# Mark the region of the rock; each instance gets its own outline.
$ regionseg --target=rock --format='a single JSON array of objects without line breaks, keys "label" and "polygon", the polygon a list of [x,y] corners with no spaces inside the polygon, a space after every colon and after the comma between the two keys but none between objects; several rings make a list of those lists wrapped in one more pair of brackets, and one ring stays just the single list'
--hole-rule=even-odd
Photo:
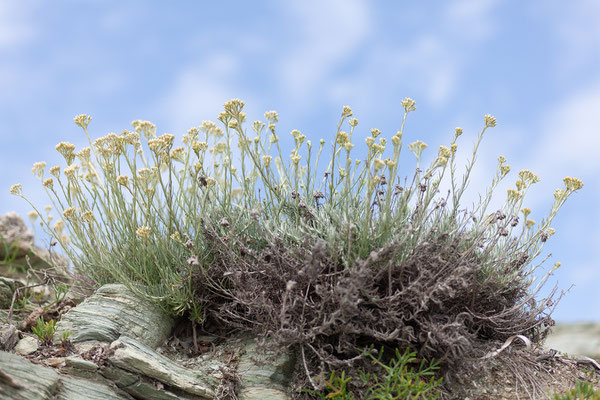
[{"label": "rock", "polygon": [[30,336],[26,336],[18,342],[14,348],[15,353],[21,355],[28,355],[33,353],[37,351],[39,346],[38,343],[38,339],[34,337]]},{"label": "rock", "polygon": [[187,393],[208,399],[214,399],[221,378],[220,373],[215,367],[210,370],[201,371],[186,369],[167,358],[157,353],[140,342],[122,335],[121,338],[110,345],[114,353],[109,359],[112,365],[131,372],[157,380],[167,386],[176,388]]},{"label": "rock", "polygon": [[0,235],[2,238],[4,243],[0,244],[0,259],[4,259],[13,255],[13,251],[16,251],[16,257],[22,257],[29,253],[34,243],[34,234],[26,225],[22,218],[15,212],[10,212],[5,215],[0,217]]},{"label": "rock", "polygon": [[600,323],[572,323],[568,324],[558,324],[552,328],[551,332],[544,343],[544,347],[554,349],[572,355],[579,355],[594,358],[600,358]]},{"label": "rock", "polygon": [[10,308],[14,292],[19,288],[25,286],[20,281],[13,279],[2,277],[0,277],[0,309],[8,309]]},{"label": "rock", "polygon": [[19,340],[19,332],[14,325],[10,324],[0,324],[0,350],[9,351],[13,349]]},{"label": "rock", "polygon": [[96,382],[68,376],[62,376],[53,369],[37,365],[14,354],[0,351],[0,370],[6,378],[0,379],[0,393],[2,398],[16,400],[47,400],[51,399],[62,400],[112,400],[116,399],[133,400],[133,398],[119,389],[111,387],[109,382]]},{"label": "rock", "polygon": [[258,353],[256,349],[256,341],[252,338],[246,338],[242,340],[244,352],[240,358],[237,372],[242,379],[240,395],[240,400],[286,400],[290,398],[286,392],[286,388],[290,382],[295,364],[295,357],[288,353],[283,353],[274,360],[270,360],[272,353]]},{"label": "rock", "polygon": [[157,306],[137,297],[122,284],[107,284],[98,289],[95,293],[80,304],[63,315],[61,320],[56,325],[57,329],[53,339],[59,341],[64,331],[71,331],[70,340],[74,343],[95,340],[106,343],[111,343],[122,335],[130,337],[154,349],[164,341],[170,333],[174,320]]},{"label": "rock", "polygon": [[[10,261],[8,267],[16,268],[19,270],[26,270],[30,265],[36,269],[44,269],[56,267],[61,276],[67,276],[64,271],[68,268],[69,262],[66,258],[62,257],[57,254],[34,245],[34,234],[27,226],[22,218],[16,212],[10,212],[5,215],[0,217],[0,260],[6,260]],[[1,266],[0,271],[4,274],[11,270],[5,266]],[[29,255],[29,263],[25,257]]]}]

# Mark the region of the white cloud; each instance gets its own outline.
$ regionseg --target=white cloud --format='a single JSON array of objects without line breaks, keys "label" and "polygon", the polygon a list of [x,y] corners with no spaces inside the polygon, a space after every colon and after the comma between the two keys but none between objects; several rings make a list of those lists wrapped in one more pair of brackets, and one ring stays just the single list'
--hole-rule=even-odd
[{"label": "white cloud", "polygon": [[286,91],[292,94],[294,100],[303,101],[308,101],[307,96],[315,92],[315,88],[327,81],[335,68],[341,65],[343,61],[350,60],[356,56],[355,50],[367,37],[369,33],[370,14],[365,2],[357,0],[349,1],[340,0],[324,2],[317,0],[287,3],[290,7],[284,10],[289,14],[292,31],[299,34],[297,40],[288,44],[289,48],[280,62],[280,81]]},{"label": "white cloud", "polygon": [[240,66],[237,58],[229,54],[217,54],[208,56],[205,62],[188,66],[181,72],[171,88],[166,95],[164,100],[159,103],[154,114],[163,116],[167,121],[170,127],[178,132],[184,132],[191,127],[199,125],[203,119],[215,119],[222,110],[222,104],[232,98],[243,98],[248,103],[249,99],[241,93],[239,88],[235,86],[233,80]]}]

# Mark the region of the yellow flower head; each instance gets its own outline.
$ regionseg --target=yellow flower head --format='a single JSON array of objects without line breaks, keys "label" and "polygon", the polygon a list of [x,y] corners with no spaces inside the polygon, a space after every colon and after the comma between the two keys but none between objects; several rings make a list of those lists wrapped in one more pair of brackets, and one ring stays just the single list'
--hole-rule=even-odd
[{"label": "yellow flower head", "polygon": [[419,140],[416,141],[408,145],[409,150],[411,150],[416,157],[420,158],[421,155],[423,150],[426,149],[427,145],[423,142]]},{"label": "yellow flower head", "polygon": [[336,138],[336,142],[342,145],[343,145],[349,141],[349,138],[347,132],[343,131],[340,131],[337,136]]},{"label": "yellow flower head", "polygon": [[484,117],[484,119],[486,127],[495,127],[496,125],[496,118],[490,115],[491,114],[486,114]]},{"label": "yellow flower head", "polygon": [[507,175],[510,171],[510,166],[508,165],[501,165],[500,169],[501,171],[501,176],[503,177]]},{"label": "yellow flower head", "polygon": [[567,176],[563,180],[567,189],[567,190],[574,191],[581,189],[583,187],[583,183],[580,179]]},{"label": "yellow flower head", "polygon": [[52,190],[53,188],[53,180],[52,178],[48,178],[44,180],[43,185],[43,186],[48,188]]},{"label": "yellow flower head", "polygon": [[377,138],[381,133],[381,131],[379,129],[373,128],[372,127],[371,132],[373,138]]},{"label": "yellow flower head", "polygon": [[452,153],[450,149],[445,146],[440,146],[438,151],[438,155],[444,157],[448,158],[450,157]]},{"label": "yellow flower head", "polygon": [[64,209],[63,215],[66,220],[70,221],[74,221],[75,219],[75,208],[73,207],[71,207],[65,210]]},{"label": "yellow flower head", "polygon": [[10,189],[10,193],[17,196],[22,196],[22,184],[13,184]]},{"label": "yellow flower head", "polygon": [[71,164],[75,157],[74,151],[76,146],[68,142],[60,142],[55,148],[65,159],[68,165],[70,165]]},{"label": "yellow flower head", "polygon": [[455,139],[459,137],[463,133],[463,129],[460,127],[456,127],[455,130]]},{"label": "yellow flower head", "polygon": [[149,236],[151,232],[151,228],[146,226],[141,226],[136,230],[136,234],[141,237],[145,239]]},{"label": "yellow flower head", "polygon": [[86,130],[88,125],[92,118],[89,116],[85,114],[81,114],[74,117],[73,122],[74,120],[75,124]]},{"label": "yellow flower head", "polygon": [[517,200],[520,196],[519,192],[513,189],[508,189],[507,192],[509,201]]},{"label": "yellow flower head", "polygon": [[269,123],[270,124],[276,124],[278,121],[278,113],[275,111],[267,111],[266,113],[265,111],[264,117]]},{"label": "yellow flower head", "polygon": [[369,148],[371,148],[373,145],[375,140],[374,137],[367,137],[365,140],[366,143]]},{"label": "yellow flower head", "polygon": [[405,110],[408,114],[408,112],[416,110],[415,103],[414,99],[408,98],[408,97],[403,100],[402,100],[401,104],[402,106]]},{"label": "yellow flower head", "polygon": [[529,170],[524,169],[526,170],[521,170],[518,175],[524,182],[535,183],[539,182],[540,178],[534,173]]},{"label": "yellow flower head", "polygon": [[45,166],[46,168],[46,163],[42,161],[43,162],[38,162],[34,163],[32,170],[31,169],[32,173],[40,179],[42,179],[44,172]]},{"label": "yellow flower head", "polygon": [[527,219],[525,223],[525,226],[526,224],[527,228],[531,228],[534,224],[535,226],[535,221],[531,219]]},{"label": "yellow flower head", "polygon": [[27,215],[32,222],[36,220],[38,216],[38,213],[35,211],[29,211]]},{"label": "yellow flower head", "polygon": [[264,155],[266,156],[262,156],[262,160],[265,167],[268,167],[272,159],[272,156],[268,155]]},{"label": "yellow flower head", "polygon": [[82,220],[89,223],[93,223],[95,220],[95,218],[92,211],[88,210],[81,214],[81,216]]},{"label": "yellow flower head", "polygon": [[129,182],[129,177],[124,175],[121,175],[116,178],[117,183],[123,186],[127,186]]},{"label": "yellow flower head", "polygon": [[353,115],[353,113],[352,109],[348,106],[343,106],[343,110],[342,115],[344,117],[349,117]]},{"label": "yellow flower head", "polygon": [[453,145],[452,143],[450,148],[452,153],[455,153],[457,149],[457,144],[454,143]]},{"label": "yellow flower head", "polygon": [[56,177],[58,178],[60,175],[60,168],[59,166],[55,166],[50,168],[50,173]]},{"label": "yellow flower head", "polygon": [[183,163],[185,160],[185,152],[184,148],[180,146],[171,151],[170,158],[172,159]]},{"label": "yellow flower head", "polygon": [[358,120],[355,118],[353,118],[349,120],[349,125],[352,127],[356,127],[358,124]]},{"label": "yellow flower head", "polygon": [[64,171],[65,176],[70,179],[74,179],[76,178],[76,174],[79,169],[79,166],[75,164],[72,164],[65,168]]}]

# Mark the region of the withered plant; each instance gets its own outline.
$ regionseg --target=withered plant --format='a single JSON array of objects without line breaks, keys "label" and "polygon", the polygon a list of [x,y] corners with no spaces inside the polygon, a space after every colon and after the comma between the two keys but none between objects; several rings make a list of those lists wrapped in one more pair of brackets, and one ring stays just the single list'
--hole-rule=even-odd
[{"label": "withered plant", "polygon": [[[77,153],[74,146],[63,141],[56,147],[66,160],[67,168],[52,167],[48,179],[44,175],[45,163],[36,163],[33,169],[63,217],[51,226],[49,214],[37,213],[47,231],[66,250],[78,271],[98,283],[120,282],[174,314],[184,316],[207,329],[217,327],[227,331],[249,331],[259,336],[263,348],[294,352],[298,361],[294,381],[297,397],[309,397],[326,388],[327,378],[339,372],[351,379],[344,384],[357,399],[367,395],[375,383],[360,378],[376,372],[399,351],[415,351],[418,362],[439,362],[439,375],[445,378],[440,394],[446,397],[468,372],[485,370],[500,356],[518,353],[511,348],[501,354],[496,349],[516,335],[532,342],[543,340],[556,301],[555,290],[542,299],[538,293],[554,268],[536,280],[537,258],[554,229],[549,224],[568,197],[583,186],[579,179],[566,177],[565,187],[554,192],[555,202],[547,218],[537,224],[528,217],[531,211],[522,205],[526,191],[540,179],[529,170],[520,170],[515,189],[509,189],[503,207],[490,213],[488,209],[494,190],[511,169],[501,155],[492,182],[479,203],[471,209],[460,207],[478,148],[487,129],[497,125],[494,117],[487,115],[462,179],[456,176],[457,140],[464,132],[458,127],[449,146],[441,146],[431,165],[421,168],[421,156],[428,145],[418,140],[407,146],[417,159],[417,167],[410,181],[400,179],[398,168],[405,122],[416,103],[408,98],[403,101],[402,127],[392,138],[392,157],[383,157],[389,142],[374,128],[366,139],[366,159],[351,159],[352,139],[358,121],[349,107],[344,107],[331,149],[331,158],[324,171],[317,166],[326,141],[321,139],[313,166],[313,143],[297,130],[291,131],[295,145],[288,162],[284,162],[276,128],[279,116],[273,111],[265,113],[266,123],[254,121],[252,139],[243,127],[246,119],[241,100],[228,101],[218,119],[224,128],[208,121],[184,135],[182,147],[174,147],[174,135],[156,136],[156,126],[146,121],[133,121],[134,132],[105,135]],[[81,115],[74,120],[88,134],[89,116]],[[239,164],[234,165],[233,138],[238,137]],[[13,195],[24,196],[18,183],[11,188]],[[373,364],[371,356],[381,357],[382,362]]]}]

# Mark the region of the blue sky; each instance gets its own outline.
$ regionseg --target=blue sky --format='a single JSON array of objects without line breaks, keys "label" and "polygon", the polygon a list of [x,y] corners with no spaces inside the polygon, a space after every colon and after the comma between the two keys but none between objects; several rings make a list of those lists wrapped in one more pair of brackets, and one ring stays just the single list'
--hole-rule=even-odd
[{"label": "blue sky", "polygon": [[[422,2],[312,1],[249,2],[67,1],[0,1],[0,214],[13,210],[25,215],[31,207],[8,193],[12,183],[22,182],[25,194],[39,205],[47,204],[41,186],[30,172],[33,162],[45,160],[49,166],[62,162],[54,146],[62,140],[84,147],[87,139],[71,119],[80,112],[92,115],[91,132],[94,137],[128,129],[135,118],[154,121],[160,131],[181,135],[204,120],[215,119],[224,102],[235,97],[245,100],[249,120],[260,119],[266,110],[278,110],[280,134],[298,129],[315,142],[321,138],[332,139],[343,104],[351,106],[360,122],[355,136],[364,139],[371,128],[379,128],[388,139],[400,127],[402,98],[411,97],[417,101],[417,111],[409,115],[404,143],[420,139],[428,143],[431,157],[439,145],[449,143],[457,125],[466,131],[459,141],[459,155],[465,160],[488,112],[496,117],[499,125],[485,134],[466,205],[490,183],[498,155],[504,155],[513,169],[495,205],[501,205],[506,188],[515,183],[517,170],[529,168],[542,178],[524,201],[538,222],[550,210],[554,189],[561,187],[564,175],[580,177],[586,186],[569,199],[552,226],[558,231],[545,246],[553,255],[547,267],[560,260],[563,265],[549,281],[564,289],[574,284],[553,315],[559,321],[600,320],[600,213],[599,136],[600,88],[600,3],[593,0],[568,3],[550,0],[543,2],[460,0]],[[409,152],[404,152],[404,163],[415,166]]]}]

